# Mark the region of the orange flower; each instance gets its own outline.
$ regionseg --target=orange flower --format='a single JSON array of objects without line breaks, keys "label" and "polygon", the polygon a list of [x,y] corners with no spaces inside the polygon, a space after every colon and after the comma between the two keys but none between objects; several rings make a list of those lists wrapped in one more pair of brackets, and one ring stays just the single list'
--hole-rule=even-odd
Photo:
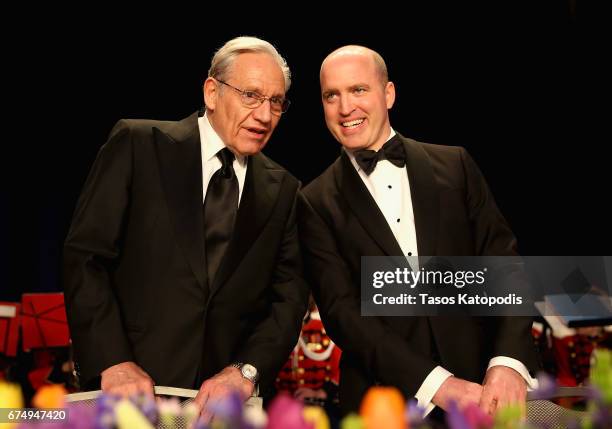
[{"label": "orange flower", "polygon": [[373,387],[368,390],[361,403],[360,414],[364,421],[366,429],[409,429],[405,416],[405,402],[403,396],[396,388],[390,387]]},{"label": "orange flower", "polygon": [[44,386],[40,388],[32,399],[32,403],[35,407],[40,408],[62,408],[64,405],[64,398],[67,392],[63,385],[57,384],[52,385]]}]

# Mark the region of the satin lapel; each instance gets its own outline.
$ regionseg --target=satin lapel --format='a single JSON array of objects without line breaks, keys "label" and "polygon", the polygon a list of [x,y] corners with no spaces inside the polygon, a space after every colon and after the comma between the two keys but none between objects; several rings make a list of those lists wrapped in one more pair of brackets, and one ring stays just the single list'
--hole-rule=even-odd
[{"label": "satin lapel", "polygon": [[211,290],[211,297],[238,266],[246,253],[256,240],[269,218],[277,200],[280,187],[285,172],[272,166],[262,155],[257,154],[248,158],[248,164],[244,187],[239,206],[233,235],[219,268],[215,276]]},{"label": "satin lapel", "polygon": [[202,287],[206,286],[207,278],[205,267],[205,258],[203,216],[202,163],[199,133],[197,123],[197,115],[195,114],[178,123],[169,133],[165,133],[157,128],[153,129],[163,189],[179,246],[183,251],[190,265],[195,276]]},{"label": "satin lapel", "polygon": [[430,158],[419,143],[411,139],[400,136],[403,141],[407,157],[406,169],[409,179],[417,239],[418,250],[419,256],[436,256],[438,231],[440,213],[439,198],[439,190]]},{"label": "satin lapel", "polygon": [[338,188],[362,226],[383,251],[387,256],[398,256],[403,254],[403,253],[392,232],[384,216],[354,167],[346,153],[342,151],[340,159],[336,164],[335,173]]}]

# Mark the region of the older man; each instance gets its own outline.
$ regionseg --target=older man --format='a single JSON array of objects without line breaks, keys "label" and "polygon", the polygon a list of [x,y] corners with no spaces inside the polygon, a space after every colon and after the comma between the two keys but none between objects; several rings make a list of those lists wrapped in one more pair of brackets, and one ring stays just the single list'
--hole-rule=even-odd
[{"label": "older man", "polygon": [[473,318],[413,317],[362,317],[360,313],[360,278],[361,256],[516,255],[515,238],[496,206],[482,175],[466,151],[462,148],[424,144],[402,137],[391,128],[388,112],[395,100],[395,86],[388,78],[385,62],[378,53],[362,46],[346,46],[331,53],[323,62],[320,73],[321,92],[326,123],[333,136],[343,147],[342,154],[324,173],[305,188],[297,211],[307,272],[326,327],[332,338],[344,351],[341,367],[340,402],[345,411],[355,410],[367,387],[378,383],[397,386],[408,397],[415,396],[423,407],[432,410],[436,404],[445,409],[451,400],[464,404],[475,402],[488,412],[512,402],[525,403],[527,382],[533,382],[526,366],[535,367],[529,320],[504,318],[483,320]]},{"label": "older man", "polygon": [[302,280],[295,219],[297,179],[261,153],[290,102],[284,97],[290,85],[290,72],[285,61],[270,43],[253,37],[240,37],[227,42],[214,56],[203,88],[206,113],[199,118],[197,112],[182,121],[120,120],[99,153],[82,191],[65,244],[64,266],[67,309],[82,385],[87,388],[100,380],[103,391],[126,394],[151,391],[154,384],[200,389],[198,405],[237,389],[246,399],[259,385],[265,392],[296,342],[307,303],[307,287]]}]

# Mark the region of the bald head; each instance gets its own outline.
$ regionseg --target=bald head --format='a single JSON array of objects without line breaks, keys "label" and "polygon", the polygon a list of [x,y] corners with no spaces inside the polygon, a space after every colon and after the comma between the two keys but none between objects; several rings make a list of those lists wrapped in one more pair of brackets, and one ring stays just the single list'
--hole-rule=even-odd
[{"label": "bald head", "polygon": [[372,61],[383,86],[387,84],[388,80],[388,73],[385,61],[379,53],[369,48],[358,45],[346,45],[335,50],[331,53],[323,60],[320,71],[320,77],[324,70],[324,69],[332,60],[345,57],[351,57],[360,56],[368,58]]},{"label": "bald head", "polygon": [[386,66],[381,56],[373,50],[361,46],[349,45],[336,50],[327,56],[321,66],[320,75],[321,95],[326,123],[333,136],[348,150],[368,149],[377,150],[383,145],[390,135],[390,127],[388,111],[393,105],[395,98],[395,89],[393,83],[388,81]]}]

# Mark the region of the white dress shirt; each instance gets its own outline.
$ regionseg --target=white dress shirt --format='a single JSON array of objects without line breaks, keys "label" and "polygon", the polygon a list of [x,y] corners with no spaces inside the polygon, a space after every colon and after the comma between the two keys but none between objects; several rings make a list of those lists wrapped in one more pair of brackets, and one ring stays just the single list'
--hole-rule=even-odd
[{"label": "white dress shirt", "polygon": [[[408,175],[406,168],[400,168],[385,159],[379,160],[374,170],[369,176],[362,171],[351,151],[346,151],[353,165],[384,216],[390,228],[404,255],[413,257],[418,256],[416,230]],[[437,366],[428,374],[415,395],[419,406],[425,409],[426,415],[434,409],[435,405],[431,402],[436,392],[447,378],[454,375],[441,366]],[[499,365],[510,367],[518,372],[527,382],[528,388],[533,389],[537,388],[537,380],[531,377],[527,369],[523,363],[515,359],[504,356],[498,356],[491,359],[487,369]],[[395,136],[395,131],[391,129],[388,140]],[[410,258],[411,266],[417,258]],[[412,266],[413,271],[420,268]]]},{"label": "white dress shirt", "polygon": [[[200,135],[203,181],[203,201],[205,201],[206,194],[209,183],[214,173],[222,167],[221,160],[215,155],[221,150],[227,146],[224,143],[212,127],[206,115],[198,118],[198,126]],[[239,204],[244,185],[247,168],[247,158],[237,154],[232,164],[238,181],[239,189]]]}]

